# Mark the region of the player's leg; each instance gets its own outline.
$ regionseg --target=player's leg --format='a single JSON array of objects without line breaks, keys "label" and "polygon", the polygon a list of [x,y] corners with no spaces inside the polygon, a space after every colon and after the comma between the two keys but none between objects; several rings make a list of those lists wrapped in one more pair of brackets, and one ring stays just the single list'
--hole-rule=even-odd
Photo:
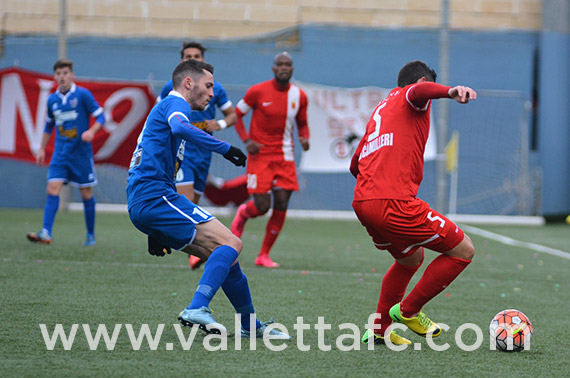
[{"label": "player's leg", "polygon": [[36,242],[46,244],[50,244],[52,241],[52,229],[58,209],[60,200],[60,194],[64,184],[64,180],[62,179],[48,181],[46,191],[46,203],[44,209],[44,215],[42,229],[39,233],[32,232],[27,234],[28,241]]},{"label": "player's leg", "polygon": [[376,313],[380,314],[380,318],[375,318],[375,323],[379,326],[376,332],[380,337],[385,337],[387,328],[393,323],[389,313],[390,309],[396,304],[400,302],[404,297],[406,289],[411,279],[423,262],[424,256],[424,248],[418,248],[412,255],[404,258],[396,259],[393,264],[388,270],[384,276],[382,282],[380,295],[377,307]]},{"label": "player's leg", "polygon": [[[267,324],[258,322],[256,317],[247,278],[242,272],[236,255],[232,265],[228,262],[234,256],[230,247],[239,253],[242,247],[242,242],[218,221],[215,219],[197,226],[197,231],[193,246],[197,246],[206,251],[212,251],[205,265],[204,272],[201,279],[191,304],[187,308],[191,310],[205,312],[204,307],[208,308],[209,302],[220,286],[241,318],[242,326],[242,337],[250,337],[250,317],[253,317],[254,325],[256,330],[255,337],[262,337]],[[290,339],[290,337],[275,330],[271,330],[269,334],[274,338]]]},{"label": "player's leg", "polygon": [[267,224],[265,234],[260,251],[256,259],[255,264],[262,267],[276,268],[280,266],[279,264],[273,261],[269,256],[271,249],[278,237],[284,224],[289,201],[292,191],[279,188],[273,188],[273,209],[272,214]]},{"label": "player's leg", "polygon": [[[416,248],[407,255],[402,255],[392,250],[393,244],[382,234],[385,229],[387,204],[385,200],[376,200],[372,201],[353,201],[353,208],[358,218],[371,237],[376,248],[383,250],[388,249],[395,259],[393,264],[383,277],[380,295],[377,306],[376,313],[381,315],[374,320],[375,327],[366,331],[362,339],[363,343],[385,344],[386,329],[393,323],[388,311],[393,305],[401,301],[404,296],[407,287],[411,279],[423,262],[424,252],[423,248]],[[392,331],[389,336],[392,343],[399,345],[412,343],[401,336]]]},{"label": "player's leg", "polygon": [[450,285],[453,280],[470,264],[474,255],[474,248],[471,239],[466,234],[458,245],[442,253],[429,264],[421,278],[414,288],[402,302],[401,307],[402,316],[411,317],[416,315],[427,302],[433,298]]},{"label": "player's leg", "polygon": [[207,181],[204,193],[208,200],[214,204],[221,206],[227,205],[228,203],[233,202],[237,206],[246,201],[250,196],[247,187],[247,175],[243,175],[227,180],[210,175]]},{"label": "player's leg", "polygon": [[[195,193],[194,188],[194,183],[187,183],[185,184],[180,184],[176,185],[177,191],[179,194],[183,195],[190,201],[197,204],[200,198],[200,196]],[[197,269],[201,265],[203,260],[197,256],[203,253],[201,251],[197,251],[189,255],[189,265],[192,270]]]},{"label": "player's leg", "polygon": [[264,158],[256,155],[249,155],[247,166],[247,188],[249,193],[253,195],[253,199],[239,206],[231,226],[231,229],[235,236],[241,237],[247,220],[265,214],[269,209],[271,203],[270,192],[272,188],[274,179],[274,173],[271,169],[271,162]]},{"label": "player's leg", "polygon": [[186,197],[190,202],[197,203],[195,202],[194,193],[194,187],[193,183],[188,183],[190,184],[176,185],[177,192],[182,195]]},{"label": "player's leg", "polygon": [[[183,195],[188,199],[195,204],[198,204],[206,185],[207,172],[209,168],[209,159],[206,161],[200,160],[201,164],[196,164],[191,158],[188,162],[184,161],[183,164],[183,172],[185,172],[186,181],[181,182],[176,185],[178,193]],[[206,261],[198,256],[204,252],[198,250],[197,253],[189,255],[189,266],[193,271],[198,268]]]},{"label": "player's leg", "polygon": [[[404,253],[410,247],[416,245],[422,245],[442,254],[429,264],[420,280],[404,300],[392,307],[390,314],[393,319],[405,324],[413,331],[424,336],[429,332],[434,336],[441,334],[441,328],[427,317],[422,311],[423,306],[442,291],[469,265],[474,254],[473,244],[468,236],[464,235],[463,231],[447,218],[431,208],[423,201],[416,199],[414,203],[406,208],[410,213],[418,216],[410,217],[409,236],[402,239],[411,246],[400,245]],[[421,223],[414,223],[413,219],[421,220]]]},{"label": "player's leg", "polygon": [[253,218],[263,215],[269,210],[271,201],[271,195],[267,193],[263,194],[259,193],[252,194],[253,198],[245,203],[239,206],[231,226],[231,229],[234,235],[241,237],[247,220]]},{"label": "player's leg", "polygon": [[83,245],[86,246],[91,246],[95,245],[95,222],[96,214],[95,207],[96,203],[93,194],[93,189],[90,185],[89,187],[80,187],[80,194],[83,202],[84,208],[84,215],[87,232],[86,239]]}]

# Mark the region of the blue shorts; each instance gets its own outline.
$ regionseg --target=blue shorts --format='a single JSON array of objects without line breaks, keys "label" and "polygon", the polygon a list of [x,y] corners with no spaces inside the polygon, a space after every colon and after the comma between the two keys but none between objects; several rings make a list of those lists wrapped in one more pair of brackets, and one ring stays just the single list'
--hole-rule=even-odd
[{"label": "blue shorts", "polygon": [[97,181],[94,166],[93,158],[73,158],[71,157],[63,161],[59,159],[56,160],[52,159],[48,169],[48,182],[53,181],[62,181],[65,183],[69,183],[79,187],[90,187],[96,185]]},{"label": "blue shorts", "polygon": [[[195,192],[201,195],[205,189],[206,185],[206,181],[211,163],[211,152],[208,151],[205,153],[201,151],[194,152],[194,151],[190,154],[185,152],[185,156],[179,169],[176,176],[176,186],[193,184]],[[189,148],[187,143],[185,148]]]},{"label": "blue shorts", "polygon": [[196,225],[207,222],[215,218],[205,210],[186,199],[186,197],[170,191],[168,194],[158,198],[142,201],[130,207],[129,212],[130,219],[137,229],[146,234],[153,237],[162,244],[170,247],[174,249],[181,250],[193,242],[196,232]]}]

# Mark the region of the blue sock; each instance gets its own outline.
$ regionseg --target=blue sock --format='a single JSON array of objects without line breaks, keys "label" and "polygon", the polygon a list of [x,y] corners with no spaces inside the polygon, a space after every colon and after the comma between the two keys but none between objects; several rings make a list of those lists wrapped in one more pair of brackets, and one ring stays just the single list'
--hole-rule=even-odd
[{"label": "blue sock", "polygon": [[[234,307],[237,313],[239,313],[241,317],[241,323],[243,328],[249,331],[250,329],[250,314],[254,314],[255,312],[251,296],[247,278],[242,272],[238,261],[236,264],[231,267],[227,277],[221,286],[224,292]],[[256,328],[259,328],[261,325],[258,319],[256,317]]]},{"label": "blue sock", "polygon": [[95,201],[94,197],[92,197],[88,200],[83,200],[84,208],[84,214],[87,231],[88,236],[89,235],[94,235],[95,219]]},{"label": "blue sock", "polygon": [[237,251],[231,247],[226,245],[222,245],[214,250],[206,262],[204,270],[197,289],[189,306],[188,309],[197,309],[203,306],[208,307],[211,300],[224,281],[226,280],[230,268],[239,255]]},{"label": "blue sock", "polygon": [[53,226],[58,209],[59,205],[60,197],[51,195],[48,194],[44,211],[43,229],[47,231],[51,236]]}]

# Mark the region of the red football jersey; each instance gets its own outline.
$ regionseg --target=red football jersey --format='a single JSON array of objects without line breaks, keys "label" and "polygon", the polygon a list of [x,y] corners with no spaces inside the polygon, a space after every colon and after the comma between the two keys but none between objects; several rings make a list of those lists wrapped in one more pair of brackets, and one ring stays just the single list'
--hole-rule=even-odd
[{"label": "red football jersey", "polygon": [[[309,138],[309,131],[307,123],[307,98],[305,92],[295,85],[290,84],[285,88],[279,85],[275,79],[273,79],[251,86],[237,105],[237,119],[235,127],[242,140],[249,138],[262,145],[259,154],[272,159],[294,161],[293,142],[293,127],[296,122],[300,137]],[[249,134],[245,131],[242,117],[253,109],[250,125]]]},{"label": "red football jersey", "polygon": [[447,97],[449,88],[435,83],[426,82],[417,84],[412,84],[402,88],[395,88],[375,109],[366,127],[366,131],[355,153],[351,167],[351,172],[358,172],[354,196],[355,201],[375,199],[386,199],[409,200],[416,197],[418,189],[423,177],[424,153],[426,143],[429,134],[431,99],[436,98]]}]

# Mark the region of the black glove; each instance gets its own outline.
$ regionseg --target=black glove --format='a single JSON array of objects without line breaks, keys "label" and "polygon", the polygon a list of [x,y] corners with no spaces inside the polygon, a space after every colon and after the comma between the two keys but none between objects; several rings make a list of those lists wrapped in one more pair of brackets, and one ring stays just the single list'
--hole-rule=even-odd
[{"label": "black glove", "polygon": [[166,255],[167,254],[171,254],[171,249],[170,247],[161,245],[156,239],[150,236],[148,236],[148,252],[152,255],[161,257]]},{"label": "black glove", "polygon": [[246,161],[247,157],[239,148],[232,146],[231,145],[229,150],[225,155],[224,153],[223,157],[231,162],[236,166],[246,167],[245,166]]}]

